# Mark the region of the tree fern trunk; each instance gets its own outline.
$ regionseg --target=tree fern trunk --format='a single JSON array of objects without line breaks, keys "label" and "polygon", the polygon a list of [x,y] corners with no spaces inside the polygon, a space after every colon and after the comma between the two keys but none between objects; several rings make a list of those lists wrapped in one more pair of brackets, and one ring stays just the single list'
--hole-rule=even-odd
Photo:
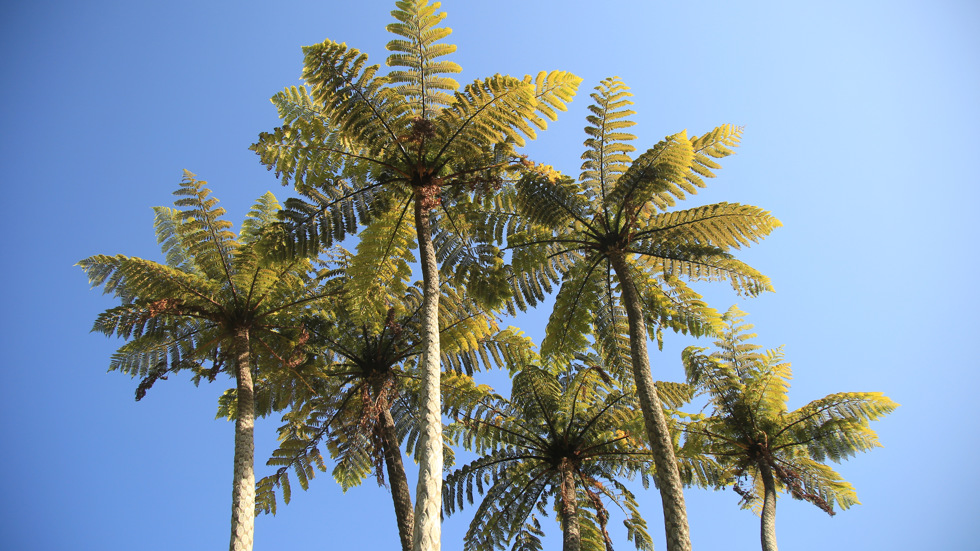
[{"label": "tree fern trunk", "polygon": [[235,430],[235,442],[230,551],[251,551],[253,546],[255,498],[254,457],[254,400],[249,351],[249,334],[247,329],[240,329],[235,336],[235,358],[237,398],[237,412]]},{"label": "tree fern trunk", "polygon": [[389,408],[385,408],[381,415],[381,435],[384,448],[385,463],[392,494],[397,523],[403,551],[411,551],[414,518],[410,492],[394,422]]},{"label": "tree fern trunk", "polygon": [[761,516],[761,541],[763,551],[777,551],[776,535],[775,530],[776,498],[776,490],[775,483],[771,468],[764,460],[760,459],[758,465],[763,482],[764,488],[764,501]]},{"label": "tree fern trunk", "polygon": [[441,543],[440,527],[443,457],[440,382],[440,341],[438,327],[438,307],[440,295],[438,266],[431,234],[429,215],[433,198],[425,195],[427,188],[430,193],[436,186],[425,186],[415,193],[415,220],[420,251],[423,282],[422,334],[422,361],[421,402],[422,428],[418,445],[421,451],[414,520],[412,551],[439,551]]},{"label": "tree fern trunk", "polygon": [[682,484],[666,419],[651,372],[647,347],[647,333],[640,299],[624,257],[609,258],[620,283],[623,303],[627,313],[633,373],[648,439],[650,443],[656,469],[656,476],[662,500],[668,551],[691,551],[691,544]]},{"label": "tree fern trunk", "polygon": [[561,492],[560,496],[561,502],[563,541],[563,551],[580,551],[581,545],[580,525],[577,513],[576,489],[573,464],[565,457],[560,465],[561,479]]}]

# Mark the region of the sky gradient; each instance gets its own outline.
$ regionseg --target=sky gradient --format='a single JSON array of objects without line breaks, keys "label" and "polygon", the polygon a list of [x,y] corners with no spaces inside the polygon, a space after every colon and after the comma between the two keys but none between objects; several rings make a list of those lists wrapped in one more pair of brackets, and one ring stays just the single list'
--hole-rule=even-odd
[{"label": "sky gradient", "polygon": [[[976,412],[978,383],[977,182],[972,130],[980,127],[980,4],[971,1],[753,2],[444,1],[461,84],[496,73],[518,76],[558,68],[584,78],[572,107],[525,149],[533,159],[578,175],[589,95],[602,78],[618,75],[633,90],[638,151],[681,129],[698,135],[726,122],[745,126],[742,145],[706,189],[681,207],[725,200],[765,207],[784,223],[768,240],[738,254],[772,279],[776,293],[742,301],[724,284],[697,287],[722,312],[734,302],[749,313],[763,347],[783,346],[795,372],[789,407],[841,391],[882,391],[902,406],[874,427],[885,446],[834,467],[855,486],[862,504],[831,518],[813,506],[785,497],[778,502],[777,534],[784,549],[965,549],[976,545],[979,483],[972,471],[980,448]],[[282,200],[290,195],[246,148],[279,121],[268,97],[300,81],[302,46],[330,39],[357,47],[383,64],[393,1],[354,2],[61,2],[42,0],[1,5],[0,151],[4,153],[3,282],[0,379],[0,479],[8,495],[0,505],[0,548],[21,551],[216,549],[226,546],[230,514],[233,424],[214,418],[217,397],[232,384],[226,379],[196,389],[182,376],[158,383],[139,404],[133,398],[137,381],[105,370],[118,342],[88,332],[96,315],[114,302],[89,286],[76,261],[100,252],[162,259],[154,240],[151,206],[170,206],[183,168],[206,180],[237,228],[254,199],[270,189]],[[390,497],[371,480],[343,494],[326,472],[273,516],[257,518],[255,549],[395,548],[398,543]],[[686,491],[694,549],[759,549],[758,518],[738,508],[735,492]],[[655,379],[682,380],[680,351],[693,340],[669,334],[663,351],[652,355]],[[267,474],[278,418],[257,424],[257,476]],[[652,490],[639,497],[657,549],[665,550],[658,494]],[[444,523],[443,550],[458,549],[470,517],[466,509]],[[549,310],[541,308],[513,321],[539,342]],[[560,549],[561,534],[555,522],[546,524],[546,549]],[[610,527],[617,549],[631,549],[620,524]]]}]

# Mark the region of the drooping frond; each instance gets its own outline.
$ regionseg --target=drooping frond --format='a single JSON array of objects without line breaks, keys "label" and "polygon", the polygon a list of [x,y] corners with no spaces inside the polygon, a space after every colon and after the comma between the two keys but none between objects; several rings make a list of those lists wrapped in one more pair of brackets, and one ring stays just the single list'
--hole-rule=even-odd
[{"label": "drooping frond", "polygon": [[834,394],[812,402],[786,415],[783,427],[778,435],[777,446],[784,441],[787,446],[804,445],[813,459],[817,461],[828,459],[837,462],[880,445],[874,431],[869,428],[868,423],[892,412],[899,405],[880,393],[847,392]]},{"label": "drooping frond", "polygon": [[630,265],[630,273],[634,283],[641,295],[648,326],[656,330],[669,329],[675,332],[697,336],[712,334],[719,321],[720,315],[705,303],[700,295],[678,278],[673,277],[661,270],[663,266],[656,262],[649,262],[645,257],[639,257],[636,262]]},{"label": "drooping frond", "polygon": [[347,291],[350,301],[351,314],[358,320],[374,319],[380,322],[388,308],[394,308],[398,315],[402,308],[401,299],[406,293],[412,274],[411,264],[417,261],[413,251],[417,248],[415,237],[416,231],[410,203],[406,200],[405,204],[394,205],[392,209],[377,214],[361,232],[356,254],[346,268],[348,273]]},{"label": "drooping frond", "polygon": [[795,458],[780,467],[780,471],[789,480],[783,481],[784,485],[789,481],[791,495],[795,498],[811,502],[832,516],[835,514],[835,507],[845,510],[856,504],[860,504],[854,487],[839,474],[828,466],[816,460],[804,456]]},{"label": "drooping frond", "polygon": [[630,251],[638,255],[646,269],[672,280],[679,277],[692,281],[728,281],[737,293],[753,296],[772,290],[768,277],[735,257],[721,248],[709,245],[694,245],[665,242],[636,242]]},{"label": "drooping frond", "polygon": [[392,84],[399,95],[407,99],[415,116],[427,119],[451,102],[452,97],[449,93],[454,92],[459,86],[455,80],[443,75],[461,73],[461,67],[454,62],[440,59],[455,52],[457,46],[438,42],[452,34],[451,29],[436,27],[446,16],[446,12],[438,12],[440,2],[429,4],[428,0],[409,0],[396,2],[397,9],[390,13],[398,22],[389,24],[386,28],[389,32],[400,37],[392,40],[386,46],[391,53],[387,59],[387,66],[404,68],[392,71],[387,75],[387,81]]},{"label": "drooping frond", "polygon": [[591,311],[602,297],[602,293],[604,289],[605,261],[592,257],[592,263],[582,262],[572,267],[565,275],[563,282],[555,298],[555,304],[546,329],[546,334],[541,345],[542,356],[556,358],[559,362],[571,359],[576,353],[586,348],[592,328],[591,322],[593,317]]},{"label": "drooping frond", "polygon": [[[368,224],[371,219],[371,206],[377,196],[377,186],[362,188],[358,187],[345,178],[338,178],[330,185],[314,190],[305,191],[306,200],[295,198],[287,198],[282,215],[284,227],[283,244],[287,256],[310,256],[340,240],[357,232],[358,224]],[[375,212],[385,212],[382,208]]]}]

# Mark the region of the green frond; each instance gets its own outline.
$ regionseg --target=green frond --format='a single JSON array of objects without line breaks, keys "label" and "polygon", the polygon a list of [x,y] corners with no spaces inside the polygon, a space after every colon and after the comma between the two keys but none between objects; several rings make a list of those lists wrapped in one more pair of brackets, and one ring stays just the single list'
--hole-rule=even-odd
[{"label": "green frond", "polygon": [[389,24],[386,28],[389,32],[400,37],[389,42],[387,48],[391,53],[387,60],[388,67],[400,67],[405,69],[392,71],[386,76],[400,97],[407,98],[413,112],[422,119],[429,119],[433,111],[437,111],[451,102],[452,96],[448,93],[458,89],[458,82],[443,75],[461,73],[461,67],[453,62],[439,59],[455,52],[457,46],[438,42],[452,34],[451,29],[436,27],[446,16],[446,12],[437,12],[441,3],[429,4],[428,0],[396,1],[396,9],[390,13],[398,22]]},{"label": "green frond", "polygon": [[233,273],[232,260],[233,251],[238,247],[235,234],[230,230],[232,223],[221,218],[225,213],[224,209],[216,206],[218,200],[210,196],[211,190],[205,187],[207,182],[195,179],[193,174],[185,170],[179,189],[173,193],[179,198],[174,201],[175,207],[184,207],[180,213],[181,221],[177,228],[178,236],[189,257],[193,259],[198,269],[212,279],[230,281]]},{"label": "green frond", "polygon": [[[627,314],[617,300],[600,300],[593,309],[594,318],[593,323],[594,340],[592,347],[601,358],[604,365],[617,380],[624,381],[632,380],[632,365]],[[606,293],[611,291],[607,286]]]},{"label": "green frond", "polygon": [[693,399],[695,392],[695,387],[690,384],[665,381],[657,381],[655,384],[659,397],[665,408],[672,409],[677,409],[688,403]]},{"label": "green frond", "polygon": [[[751,369],[739,374],[745,384],[744,392],[752,398],[752,405],[757,411],[764,412],[768,416],[780,415],[788,411],[786,406],[792,373],[790,363],[782,361],[784,357],[782,349],[768,351],[764,354],[756,356],[758,358]],[[748,359],[743,356],[742,360]]]},{"label": "green frond", "polygon": [[575,353],[585,349],[592,329],[593,309],[602,297],[606,269],[600,269],[598,265],[601,261],[592,258],[592,262],[580,262],[568,271],[556,296],[554,307],[546,328],[546,333],[541,345],[541,356],[563,359],[571,359]]},{"label": "green frond", "polygon": [[342,178],[333,181],[331,185],[303,191],[307,199],[291,198],[286,200],[285,207],[281,214],[285,230],[282,236],[287,240],[282,245],[286,252],[285,257],[311,256],[336,242],[356,233],[360,224],[368,224],[372,217],[370,212],[386,212],[383,208],[371,208],[378,200],[377,186],[359,187],[348,180]]},{"label": "green frond", "polygon": [[[281,210],[281,205],[272,192],[265,192],[253,205],[249,211],[244,222],[243,222],[240,236],[243,244],[253,243],[258,240],[265,228],[270,226],[278,221],[278,214]],[[173,264],[168,261],[168,264]]]},{"label": "green frond", "polygon": [[511,551],[543,551],[543,546],[541,539],[544,535],[544,533],[537,518],[532,513],[530,521],[525,523],[518,533],[514,535]]},{"label": "green frond", "polygon": [[153,207],[154,215],[154,228],[158,242],[165,257],[167,265],[188,272],[195,272],[199,270],[195,264],[194,260],[182,238],[179,230],[182,218],[181,211],[167,207]]},{"label": "green frond", "polygon": [[400,299],[406,293],[412,274],[411,264],[417,262],[413,251],[417,248],[415,224],[410,202],[384,212],[378,213],[360,233],[356,252],[347,268],[348,275],[347,294],[350,301],[351,313],[355,319],[365,323],[372,318],[378,322],[382,319],[389,308],[394,308],[396,316],[401,313]]},{"label": "green frond", "polygon": [[635,151],[635,147],[625,142],[634,140],[635,136],[623,131],[636,123],[628,118],[636,113],[628,107],[634,103],[627,98],[632,96],[628,87],[617,78],[613,77],[602,81],[591,96],[594,102],[589,108],[591,115],[587,116],[588,125],[584,130],[589,137],[584,142],[586,149],[582,156],[583,162],[580,178],[583,184],[590,192],[592,197],[599,197],[604,203],[608,193],[612,190],[617,180],[628,168],[632,161],[629,154]]},{"label": "green frond", "polygon": [[659,329],[669,329],[675,332],[697,336],[712,334],[720,322],[720,315],[705,303],[700,295],[678,278],[669,276],[661,270],[661,265],[647,257],[639,256],[630,260],[636,260],[630,264],[633,282],[641,296],[648,327]]},{"label": "green frond", "polygon": [[633,209],[652,201],[662,211],[674,204],[674,198],[681,199],[686,198],[684,191],[693,192],[686,184],[685,177],[693,161],[694,155],[692,145],[686,134],[686,130],[667,137],[652,148],[638,157],[615,182],[615,187],[604,197],[603,204],[609,210],[619,213]]},{"label": "green frond", "polygon": [[893,411],[899,405],[880,393],[849,392],[833,394],[812,402],[786,415],[784,424],[778,436],[777,445],[784,443],[805,445],[811,457],[819,462],[828,459],[836,462],[880,446],[876,434],[869,426],[869,422],[876,420]]},{"label": "green frond", "polygon": [[588,199],[582,194],[582,189],[572,180],[568,178],[553,180],[547,176],[531,170],[516,183],[517,198],[521,214],[533,222],[551,229],[563,229],[576,222],[590,219]]},{"label": "green frond", "polygon": [[[367,66],[367,55],[355,49],[327,40],[319,44],[304,47],[304,68],[302,77],[308,83],[310,96],[318,105],[325,118],[348,151],[360,151],[365,158],[392,155],[400,150],[398,136],[408,128],[412,113],[409,105],[390,89],[383,87],[387,79],[375,77],[379,66]],[[384,151],[393,147],[392,151]]]},{"label": "green frond", "polygon": [[696,245],[667,242],[642,241],[634,243],[630,252],[644,257],[642,263],[646,265],[646,269],[672,279],[682,277],[690,281],[727,281],[737,293],[751,296],[755,296],[772,289],[769,279],[759,271],[739,260],[721,248],[709,245]]},{"label": "green frond", "polygon": [[440,137],[444,150],[452,147],[454,152],[464,158],[475,155],[482,155],[484,145],[508,140],[519,147],[525,146],[524,136],[534,140],[536,135],[529,121],[534,119],[536,105],[534,84],[500,74],[481,80],[475,81],[456,94],[451,102],[434,121],[436,135]]},{"label": "green frond", "polygon": [[727,203],[723,202],[689,209],[658,214],[650,218],[646,223],[647,229],[639,231],[636,238],[653,243],[661,242],[679,244],[708,245],[727,250],[732,248],[736,249],[757,243],[783,224],[766,210],[753,206]]}]

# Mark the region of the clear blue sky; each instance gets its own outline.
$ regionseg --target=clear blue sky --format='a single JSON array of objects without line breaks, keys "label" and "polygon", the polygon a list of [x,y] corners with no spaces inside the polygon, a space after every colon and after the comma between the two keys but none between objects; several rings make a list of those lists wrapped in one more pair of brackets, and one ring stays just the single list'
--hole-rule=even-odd
[{"label": "clear blue sky", "polygon": [[[777,532],[785,549],[966,549],[977,545],[980,483],[973,472],[978,454],[977,259],[978,182],[974,131],[980,127],[980,4],[970,1],[673,2],[627,1],[444,2],[463,83],[498,72],[517,76],[551,68],[573,71],[585,80],[571,108],[527,149],[532,157],[577,175],[588,95],[601,78],[617,75],[633,88],[640,149],[685,128],[695,135],[727,122],[745,125],[743,147],[693,203],[724,200],[764,206],[786,226],[741,256],[773,279],[777,293],[740,302],[766,346],[784,345],[795,372],[791,407],[837,391],[883,391],[903,406],[875,427],[885,446],[839,466],[864,503],[830,518],[812,506],[785,498],[778,503]],[[0,5],[0,115],[4,189],[0,386],[0,549],[29,551],[217,549],[227,545],[233,425],[213,416],[226,381],[195,388],[184,379],[160,382],[140,404],[132,400],[136,382],[105,368],[118,343],[88,332],[94,317],[112,302],[90,287],[75,261],[100,252],[158,258],[150,206],[167,205],[185,167],[207,180],[236,223],[265,190],[288,196],[246,147],[278,122],[268,97],[299,80],[302,46],[329,38],[361,49],[383,64],[392,2],[122,1],[61,2],[43,0]],[[370,481],[344,495],[327,474],[275,516],[257,519],[256,549],[397,548],[390,497]],[[734,492],[687,491],[695,549],[758,549],[758,519],[737,507]],[[669,335],[666,348],[652,357],[658,379],[680,380],[680,350],[693,341]],[[640,497],[658,549],[664,549],[657,494]],[[466,510],[445,523],[443,549],[458,549],[468,520]],[[275,418],[259,424],[258,473],[274,444]],[[538,340],[548,312],[541,309],[516,321]],[[727,288],[715,285],[706,296],[722,311],[738,299]],[[561,547],[557,525],[548,524],[548,550]],[[618,549],[631,549],[619,525],[611,527]]]}]

